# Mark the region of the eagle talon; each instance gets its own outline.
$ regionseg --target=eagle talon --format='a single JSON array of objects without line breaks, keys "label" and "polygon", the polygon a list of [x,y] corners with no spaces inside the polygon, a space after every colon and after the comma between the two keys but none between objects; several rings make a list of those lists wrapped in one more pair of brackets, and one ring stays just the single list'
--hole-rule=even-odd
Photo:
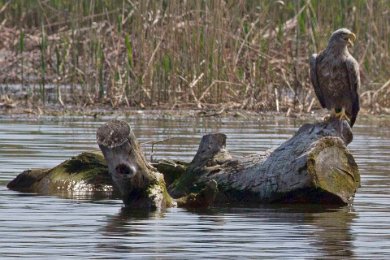
[{"label": "eagle talon", "polygon": [[322,118],[323,122],[329,122],[331,119],[332,118],[331,115],[327,115]]},{"label": "eagle talon", "polygon": [[350,124],[351,121],[349,117],[346,115],[344,107],[339,113],[335,113],[335,117],[339,119],[341,121],[345,120],[346,121]]}]

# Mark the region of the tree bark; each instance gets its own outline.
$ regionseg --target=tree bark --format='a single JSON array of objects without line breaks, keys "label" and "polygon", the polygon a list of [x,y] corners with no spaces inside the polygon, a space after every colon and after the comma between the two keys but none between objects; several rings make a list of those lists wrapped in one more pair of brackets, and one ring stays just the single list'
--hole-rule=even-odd
[{"label": "tree bark", "polygon": [[210,180],[214,180],[218,186],[218,192],[215,199],[215,203],[248,203],[287,202],[347,204],[352,202],[355,193],[360,184],[360,178],[357,166],[353,157],[345,146],[352,141],[352,133],[349,125],[344,121],[333,120],[321,123],[303,125],[293,137],[274,150],[254,155],[238,158],[233,158],[226,149],[226,136],[220,133],[207,135],[203,137],[196,155],[184,175],[169,188],[170,194],[174,197],[180,197],[203,188]]}]

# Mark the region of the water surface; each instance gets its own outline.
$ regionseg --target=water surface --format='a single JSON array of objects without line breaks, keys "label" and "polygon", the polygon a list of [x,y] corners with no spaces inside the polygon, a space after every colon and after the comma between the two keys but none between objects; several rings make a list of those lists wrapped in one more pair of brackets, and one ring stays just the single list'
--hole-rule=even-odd
[{"label": "water surface", "polygon": [[[56,196],[42,196],[11,191],[6,188],[6,183],[27,168],[53,167],[64,160],[81,152],[97,148],[95,141],[95,131],[107,118],[95,120],[83,118],[54,118],[19,120],[0,117],[0,258],[13,257],[58,259],[63,258],[91,258],[98,259],[141,258],[178,259],[198,257],[205,258],[278,258],[289,259],[316,258],[385,259],[390,257],[390,131],[384,122],[360,120],[354,129],[355,136],[350,148],[360,168],[362,185],[357,194],[352,207],[326,208],[315,206],[294,206],[278,205],[253,208],[215,208],[204,210],[169,209],[163,212],[148,212],[121,210],[122,202],[116,199],[95,199],[80,193],[69,199]],[[276,147],[291,136],[302,123],[291,119],[237,119],[149,117],[141,114],[127,119],[143,146],[148,158],[152,157],[150,141],[167,140],[154,146],[153,158],[172,158],[190,161],[195,153],[202,134],[219,131],[226,133],[228,138],[228,149],[233,153],[255,153]]]}]

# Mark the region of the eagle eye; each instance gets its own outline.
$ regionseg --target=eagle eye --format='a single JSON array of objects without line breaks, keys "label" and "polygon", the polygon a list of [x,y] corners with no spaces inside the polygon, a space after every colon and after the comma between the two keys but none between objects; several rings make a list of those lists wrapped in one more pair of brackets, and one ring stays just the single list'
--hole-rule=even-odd
[{"label": "eagle eye", "polygon": [[349,37],[350,36],[346,33],[342,33],[341,36],[342,39],[348,41]]}]

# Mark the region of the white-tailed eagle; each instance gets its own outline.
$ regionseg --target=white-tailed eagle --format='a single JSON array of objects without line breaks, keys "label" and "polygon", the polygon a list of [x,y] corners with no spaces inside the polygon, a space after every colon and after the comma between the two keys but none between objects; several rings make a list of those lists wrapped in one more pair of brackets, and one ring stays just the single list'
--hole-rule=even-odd
[{"label": "white-tailed eagle", "polygon": [[360,108],[358,91],[360,84],[359,64],[348,51],[348,46],[352,46],[356,38],[355,34],[346,28],[342,28],[333,32],[325,49],[318,54],[313,54],[310,59],[310,77],[316,94],[321,106],[331,111],[331,116],[335,116],[341,119],[347,119],[351,127],[353,126]]}]

